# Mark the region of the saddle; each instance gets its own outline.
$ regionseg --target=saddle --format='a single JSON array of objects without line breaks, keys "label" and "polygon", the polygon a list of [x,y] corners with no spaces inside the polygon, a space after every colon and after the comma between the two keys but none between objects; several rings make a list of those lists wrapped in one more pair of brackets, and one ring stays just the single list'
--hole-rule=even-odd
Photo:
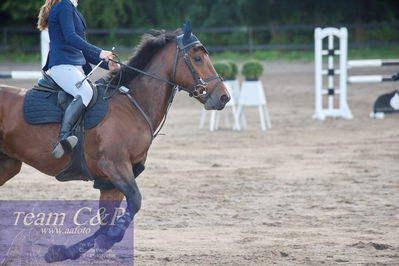
[{"label": "saddle", "polygon": [[[93,176],[89,170],[84,155],[84,117],[85,116],[81,117],[73,128],[72,133],[73,134],[78,137],[78,144],[74,149],[72,153],[72,158],[68,165],[57,174],[56,177],[57,180],[62,181],[83,180],[85,181],[94,180]],[[38,85],[34,88],[35,90],[42,91],[57,95],[57,104],[60,109],[64,112],[70,103],[73,99],[73,97],[67,93],[47,74],[43,71],[43,77],[38,81]],[[96,104],[98,99],[98,90],[97,86],[90,83],[93,91],[93,96],[91,101],[86,110],[88,110]]]},{"label": "saddle", "polygon": [[[89,82],[93,89],[93,97],[86,110],[74,127],[72,133],[77,136],[79,141],[73,151],[71,160],[67,166],[56,175],[56,179],[63,182],[64,181],[80,180],[87,181],[94,180],[94,188],[101,189],[110,189],[114,188],[111,182],[106,180],[96,179],[101,177],[93,176],[88,168],[84,153],[84,130],[93,128],[99,124],[105,116],[108,110],[108,103],[105,96],[105,91],[104,80],[100,79],[93,84]],[[67,93],[47,74],[43,72],[43,78],[39,80],[37,85],[26,93],[24,101],[23,111],[26,122],[33,124],[60,123],[62,119],[65,110],[73,99],[73,97]],[[132,166],[135,178],[145,169],[144,163],[140,162]]]},{"label": "saddle", "polygon": [[[46,72],[43,72],[43,75],[41,79],[39,79],[38,84],[35,88],[37,90],[45,91],[53,93],[58,93],[57,101],[60,108],[64,111],[65,111],[70,102],[73,98],[70,94],[66,93]],[[93,91],[93,96],[87,108],[89,109],[95,105],[98,99],[98,90],[97,85],[91,83],[90,80],[87,80],[91,86]]]}]

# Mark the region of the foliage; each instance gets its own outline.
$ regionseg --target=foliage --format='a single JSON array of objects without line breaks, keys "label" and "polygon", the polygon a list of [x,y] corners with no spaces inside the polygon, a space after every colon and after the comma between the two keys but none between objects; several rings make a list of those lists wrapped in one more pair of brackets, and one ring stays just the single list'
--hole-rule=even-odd
[{"label": "foliage", "polygon": [[[380,22],[385,21],[392,22],[399,21],[399,1],[387,0],[383,1],[373,0],[355,0],[349,1],[345,0],[325,1],[304,0],[300,1],[292,0],[277,1],[273,0],[193,0],[189,2],[178,0],[89,0],[81,0],[78,7],[86,17],[90,27],[99,28],[165,28],[174,29],[180,26],[186,19],[191,19],[196,27],[206,27],[274,25],[348,23]],[[39,8],[45,0],[3,0],[0,4],[0,10],[12,20],[1,20],[0,25],[13,25],[17,22],[31,22],[36,20]]]},{"label": "foliage", "polygon": [[263,71],[263,67],[261,63],[257,61],[249,61],[244,64],[242,70],[242,74],[245,76],[246,80],[256,80],[261,76]]},{"label": "foliage", "polygon": [[241,52],[227,51],[223,51],[221,52],[212,52],[211,55],[212,55],[211,57],[213,61],[220,61],[227,60],[238,61],[242,61],[246,60],[251,56],[246,52]]},{"label": "foliage", "polygon": [[231,76],[231,69],[230,65],[224,62],[216,62],[213,64],[216,71],[221,77],[226,78],[230,76]]},{"label": "foliage", "polygon": [[10,63],[8,62],[25,63],[36,63],[40,62],[41,58],[41,57],[40,53],[32,53],[24,52],[26,53],[17,52],[14,52],[10,53],[0,53],[0,62],[5,62]]},{"label": "foliage", "polygon": [[238,73],[238,67],[236,63],[232,61],[228,61],[226,62],[230,67],[230,72],[228,76],[226,76],[226,79],[231,80],[232,80],[236,79],[236,77]]},{"label": "foliage", "polygon": [[[187,20],[192,20],[195,33],[198,28],[221,27],[237,27],[237,32],[226,32],[222,30],[213,33],[198,32],[198,36],[205,45],[212,46],[260,44],[300,44],[313,42],[313,34],[311,30],[305,30],[301,29],[289,31],[275,30],[249,32],[238,27],[252,26],[268,26],[314,24],[322,25],[342,23],[343,24],[385,22],[399,22],[399,1],[387,0],[383,1],[373,0],[346,0],[324,1],[304,0],[300,1],[290,0],[279,1],[273,0],[193,0],[189,2],[178,0],[81,0],[79,4],[79,10],[84,14],[89,28],[128,29],[165,29],[174,30]],[[45,0],[2,0],[0,4],[0,26],[21,26],[29,28],[35,28],[39,8]],[[351,42],[374,41],[387,41],[394,42],[399,40],[399,32],[396,27],[387,27],[383,29],[362,29],[350,30]],[[90,35],[90,41],[100,46],[125,46],[132,47],[138,43],[139,36],[129,34],[125,35],[113,33],[107,34]],[[26,43],[25,37],[21,33],[21,37],[15,43]]]},{"label": "foliage", "polygon": [[[43,0],[26,0],[21,3],[23,1],[8,0],[4,0],[0,5],[0,10],[4,12],[11,17],[10,21],[19,24],[18,22],[25,22],[26,20],[31,21],[35,21],[37,17],[40,8],[44,2]],[[4,20],[3,15],[2,17],[2,24],[8,20]]]}]

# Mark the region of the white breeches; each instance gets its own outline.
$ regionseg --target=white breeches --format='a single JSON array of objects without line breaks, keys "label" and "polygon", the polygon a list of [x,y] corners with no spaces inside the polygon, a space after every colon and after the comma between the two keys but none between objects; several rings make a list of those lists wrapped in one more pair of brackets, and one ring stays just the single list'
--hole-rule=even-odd
[{"label": "white breeches", "polygon": [[57,65],[49,68],[49,74],[58,85],[66,92],[75,97],[78,95],[80,95],[85,106],[87,107],[92,99],[93,93],[92,88],[86,79],[80,88],[76,88],[76,83],[82,81],[85,77],[83,69],[81,66],[67,65]]}]

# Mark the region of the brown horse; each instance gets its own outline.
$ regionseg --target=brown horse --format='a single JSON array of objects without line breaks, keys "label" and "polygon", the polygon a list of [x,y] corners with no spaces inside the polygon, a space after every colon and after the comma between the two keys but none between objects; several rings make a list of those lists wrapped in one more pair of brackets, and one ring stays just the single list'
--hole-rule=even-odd
[{"label": "brown horse", "polygon": [[[114,81],[121,77],[120,84],[130,89],[129,94],[139,103],[149,120],[151,127],[138,109],[133,106],[127,95],[117,93],[109,101],[109,109],[103,121],[94,129],[86,130],[84,147],[87,164],[93,176],[104,176],[114,184],[115,189],[101,189],[100,206],[109,199],[108,204],[117,207],[126,196],[127,210],[124,216],[119,218],[115,224],[98,230],[94,235],[68,248],[58,246],[53,248],[46,256],[47,261],[58,261],[68,259],[75,259],[92,247],[99,238],[106,239],[105,250],[122,239],[125,230],[141,206],[141,195],[133,175],[132,165],[145,161],[152,139],[152,128],[156,129],[160,124],[168,107],[168,102],[176,87],[187,91],[204,105],[206,109],[223,109],[230,98],[229,94],[220,77],[216,72],[205,48],[191,32],[191,27],[186,27],[184,34],[160,32],[156,35],[146,35],[136,49],[136,53],[118,73],[112,73],[106,80],[115,85]],[[24,90],[1,85],[0,90],[0,186],[20,172],[22,162],[32,166],[45,174],[54,176],[70,162],[71,156],[67,155],[60,159],[54,159],[51,154],[52,144],[57,139],[59,124],[32,125],[25,122],[23,115]],[[131,67],[141,68],[145,74],[133,71]]]}]

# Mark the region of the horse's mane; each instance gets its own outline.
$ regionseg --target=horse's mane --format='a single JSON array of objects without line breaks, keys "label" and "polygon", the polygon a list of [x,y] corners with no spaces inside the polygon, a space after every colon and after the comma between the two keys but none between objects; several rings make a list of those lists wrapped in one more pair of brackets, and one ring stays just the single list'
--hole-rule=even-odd
[{"label": "horse's mane", "polygon": [[[144,34],[142,37],[140,42],[134,49],[132,57],[125,63],[128,65],[143,70],[157,52],[166,46],[167,44],[176,39],[176,37],[181,31],[177,30],[174,32],[169,32],[162,30],[158,31],[154,31],[150,34]],[[127,86],[129,82],[141,73],[131,70],[122,65],[119,71],[112,72],[105,78],[107,82],[111,82],[112,86],[113,85],[121,84],[119,85]],[[119,82],[119,77],[122,79]]]}]

